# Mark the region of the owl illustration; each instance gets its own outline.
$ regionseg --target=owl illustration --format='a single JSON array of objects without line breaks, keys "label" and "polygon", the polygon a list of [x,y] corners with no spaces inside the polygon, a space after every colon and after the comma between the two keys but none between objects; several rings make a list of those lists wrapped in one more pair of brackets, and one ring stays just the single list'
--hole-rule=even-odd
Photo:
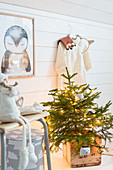
[{"label": "owl illustration", "polygon": [[15,73],[15,71],[19,73],[19,72],[22,73],[22,71],[29,72],[31,71],[31,67],[30,60],[28,54],[26,50],[28,45],[28,37],[27,33],[22,27],[15,25],[7,29],[7,30],[4,37],[4,45],[6,50],[3,57],[2,61],[1,70],[2,73]]}]

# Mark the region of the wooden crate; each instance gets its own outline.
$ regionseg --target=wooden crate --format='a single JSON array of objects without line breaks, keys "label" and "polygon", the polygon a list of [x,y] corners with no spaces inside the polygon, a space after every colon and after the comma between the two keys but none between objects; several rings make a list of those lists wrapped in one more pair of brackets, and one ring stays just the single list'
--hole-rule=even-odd
[{"label": "wooden crate", "polygon": [[[91,153],[89,155],[85,156],[80,156],[80,154],[79,152],[76,156],[76,151],[73,150],[73,146],[77,145],[76,144],[75,142],[71,144],[67,142],[64,146],[63,144],[63,155],[67,161],[69,165],[71,168],[82,167],[94,166],[102,164],[101,163],[101,154],[98,153],[98,148],[94,147],[92,149]],[[102,140],[97,137],[96,141],[101,144],[102,142]]]}]

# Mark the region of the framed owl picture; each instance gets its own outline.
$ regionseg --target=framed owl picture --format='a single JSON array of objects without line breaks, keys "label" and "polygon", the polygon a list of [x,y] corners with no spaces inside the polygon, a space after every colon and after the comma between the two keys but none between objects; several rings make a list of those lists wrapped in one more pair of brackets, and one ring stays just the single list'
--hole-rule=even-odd
[{"label": "framed owl picture", "polygon": [[12,78],[19,77],[30,77],[34,75],[35,66],[34,65],[34,20],[33,18],[18,16],[0,13],[0,72],[8,75],[10,77],[14,77]]}]

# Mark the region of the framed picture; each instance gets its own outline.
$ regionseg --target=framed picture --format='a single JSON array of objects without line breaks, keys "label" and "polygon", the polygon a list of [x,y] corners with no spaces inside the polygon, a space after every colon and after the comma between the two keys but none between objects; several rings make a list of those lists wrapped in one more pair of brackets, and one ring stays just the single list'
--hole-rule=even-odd
[{"label": "framed picture", "polygon": [[13,15],[6,14],[0,13],[0,72],[3,73],[7,74],[10,77],[24,77],[33,76],[34,74],[34,19],[32,18],[25,17]]}]

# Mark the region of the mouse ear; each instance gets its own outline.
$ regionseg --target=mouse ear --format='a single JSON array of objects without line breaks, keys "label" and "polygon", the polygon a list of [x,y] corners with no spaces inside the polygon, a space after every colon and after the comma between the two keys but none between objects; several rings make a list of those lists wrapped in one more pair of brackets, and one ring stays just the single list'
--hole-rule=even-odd
[{"label": "mouse ear", "polygon": [[6,74],[0,73],[0,83],[3,82],[4,82],[4,80],[8,81],[8,76]]},{"label": "mouse ear", "polygon": [[21,97],[16,101],[16,103],[18,107],[22,107],[24,99],[25,98]]}]

